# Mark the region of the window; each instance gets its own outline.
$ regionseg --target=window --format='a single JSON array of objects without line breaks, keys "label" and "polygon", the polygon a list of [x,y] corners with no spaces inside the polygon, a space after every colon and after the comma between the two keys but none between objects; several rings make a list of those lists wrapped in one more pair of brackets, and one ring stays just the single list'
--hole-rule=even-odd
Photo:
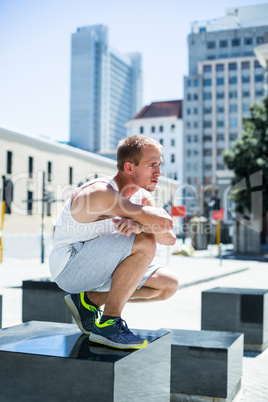
[{"label": "window", "polygon": [[242,104],[242,112],[246,112],[245,113],[249,112],[249,105],[247,104]]},{"label": "window", "polygon": [[217,127],[224,127],[224,121],[222,120],[218,120],[217,123]]},{"label": "window", "polygon": [[189,108],[187,108],[187,115],[190,115],[191,113],[191,109]]},{"label": "window", "polygon": [[11,151],[7,151],[7,159],[6,172],[7,174],[11,174],[12,172],[12,153]]},{"label": "window", "polygon": [[193,110],[193,112],[196,116],[198,113],[198,108],[195,107]]},{"label": "window", "polygon": [[263,97],[264,95],[264,90],[262,89],[260,90],[256,90],[255,92],[255,96],[258,97]]},{"label": "window", "polygon": [[197,87],[198,85],[198,79],[194,79],[194,87]]},{"label": "window", "polygon": [[203,151],[203,155],[206,156],[212,156],[212,149],[204,149]]},{"label": "window", "polygon": [[217,170],[224,170],[224,164],[217,163]]},{"label": "window", "polygon": [[28,172],[29,178],[32,178],[33,176],[33,157],[30,156],[28,159]]},{"label": "window", "polygon": [[175,145],[175,139],[171,139],[171,146],[174,147]]},{"label": "window", "polygon": [[47,179],[49,182],[52,181],[52,162],[49,161],[47,165],[47,171],[48,177]]},{"label": "window", "polygon": [[164,130],[163,126],[161,125],[159,128],[159,132],[163,132]]},{"label": "window", "polygon": [[210,121],[204,121],[203,123],[203,127],[206,128],[211,128],[212,126],[212,122]]},{"label": "window", "polygon": [[228,41],[226,40],[220,40],[219,43],[220,48],[223,48],[228,47]]},{"label": "window", "polygon": [[248,62],[242,62],[241,67],[243,69],[249,69],[250,67],[250,62],[246,61]]},{"label": "window", "polygon": [[237,91],[230,91],[229,94],[229,98],[232,99],[237,98]]},{"label": "window", "polygon": [[229,111],[232,112],[237,112],[237,104],[231,104],[229,107]]},{"label": "window", "polygon": [[229,63],[229,71],[233,71],[237,70],[237,63]]},{"label": "window", "polygon": [[198,128],[199,125],[197,121],[196,121],[193,123],[194,127],[194,128]]},{"label": "window", "polygon": [[230,139],[230,141],[235,141],[237,138],[237,133],[230,133],[229,137]]},{"label": "window", "polygon": [[72,185],[73,183],[73,168],[71,167],[69,167],[69,185]]},{"label": "window", "polygon": [[191,94],[187,94],[187,100],[190,101],[191,99]]},{"label": "window", "polygon": [[234,47],[240,46],[241,40],[237,38],[233,39],[232,39],[231,43],[233,48]]},{"label": "window", "polygon": [[247,76],[242,76],[242,83],[249,83],[250,81],[250,76],[249,75]]},{"label": "window", "polygon": [[151,132],[154,133],[155,131],[155,127],[153,126],[151,126]]},{"label": "window", "polygon": [[27,194],[27,215],[32,215],[33,203],[33,193],[32,191],[28,191]]},{"label": "window", "polygon": [[222,148],[218,148],[217,151],[217,156],[221,156],[224,151],[224,149]]},{"label": "window", "polygon": [[208,171],[212,170],[212,164],[205,164],[205,170],[210,170]]},{"label": "window", "polygon": [[187,87],[191,87],[191,80],[187,80]]},{"label": "window", "polygon": [[237,77],[235,76],[231,77],[229,77],[229,84],[232,84],[230,85],[235,84],[237,83]]},{"label": "window", "polygon": [[247,45],[252,45],[253,43],[253,38],[245,38],[244,40],[244,44]]},{"label": "window", "polygon": [[250,97],[250,92],[248,91],[242,91],[242,96],[245,97]]},{"label": "window", "polygon": [[224,85],[224,78],[222,77],[216,79],[216,84],[219,85]]},{"label": "window", "polygon": [[214,41],[210,41],[208,42],[207,43],[207,49],[214,49],[216,46],[216,42]]},{"label": "window", "polygon": [[161,139],[159,139],[159,143],[163,146],[164,145],[164,141],[161,137]]},{"label": "window", "polygon": [[204,100],[211,100],[212,98],[212,96],[210,92],[204,92],[203,97]]},{"label": "window", "polygon": [[256,60],[255,59],[254,66],[256,68],[261,68],[261,67],[260,63]]},{"label": "window", "polygon": [[216,70],[217,72],[221,72],[224,71],[224,64],[216,64]]},{"label": "window", "polygon": [[224,134],[217,134],[217,141],[224,141]]},{"label": "window", "polygon": [[203,67],[203,71],[204,73],[209,72],[211,72],[211,65],[204,65]]},{"label": "window", "polygon": [[[194,142],[197,143],[198,141],[198,135],[195,135],[194,138]],[[195,154],[196,154],[196,153],[195,152]]]},{"label": "window", "polygon": [[265,43],[264,42],[264,36],[258,36],[256,39],[256,43],[259,44]]},{"label": "window", "polygon": [[192,139],[191,140],[191,135],[187,135],[187,142],[190,143],[191,143]]},{"label": "window", "polygon": [[195,93],[193,95],[194,100],[198,100],[198,95],[199,94]]},{"label": "window", "polygon": [[203,81],[203,85],[206,86],[211,86],[212,82],[212,80],[210,79],[204,79]]},{"label": "window", "polygon": [[173,133],[175,129],[175,125],[173,123],[171,126],[171,130]]},{"label": "window", "polygon": [[187,150],[187,156],[190,157],[192,153],[192,151],[191,150]]},{"label": "window", "polygon": [[217,92],[216,97],[218,99],[224,99],[224,92]]},{"label": "window", "polygon": [[258,74],[260,75],[255,75],[255,82],[263,82],[264,80],[264,76],[261,74],[262,75]]},{"label": "window", "polygon": [[216,58],[215,55],[208,55],[207,58],[208,60],[212,60]]},{"label": "window", "polygon": [[238,120],[235,118],[230,118],[229,121],[229,126],[232,127],[237,127],[238,123]]},{"label": "window", "polygon": [[140,133],[142,134],[144,131],[144,127],[142,126],[140,126]]},{"label": "window", "polygon": [[224,113],[224,106],[217,106],[217,110],[216,108],[217,112],[218,113]]},{"label": "window", "polygon": [[204,114],[211,114],[212,112],[212,107],[211,106],[209,107],[205,107],[203,111]]},{"label": "window", "polygon": [[206,142],[211,142],[212,140],[212,136],[210,135],[204,135],[203,137],[203,141]]},{"label": "window", "polygon": [[175,163],[175,154],[171,154],[171,163]]}]

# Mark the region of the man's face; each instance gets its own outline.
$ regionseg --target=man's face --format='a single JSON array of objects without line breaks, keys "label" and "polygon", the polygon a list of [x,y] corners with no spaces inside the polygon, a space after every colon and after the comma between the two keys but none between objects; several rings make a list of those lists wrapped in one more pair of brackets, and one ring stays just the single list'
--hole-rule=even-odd
[{"label": "man's face", "polygon": [[145,189],[150,192],[155,190],[158,180],[161,175],[160,167],[163,162],[161,152],[159,148],[154,146],[149,146],[143,150],[142,154],[143,154],[142,158],[140,161],[138,166],[133,165],[133,173],[132,178],[135,184],[140,187]]}]

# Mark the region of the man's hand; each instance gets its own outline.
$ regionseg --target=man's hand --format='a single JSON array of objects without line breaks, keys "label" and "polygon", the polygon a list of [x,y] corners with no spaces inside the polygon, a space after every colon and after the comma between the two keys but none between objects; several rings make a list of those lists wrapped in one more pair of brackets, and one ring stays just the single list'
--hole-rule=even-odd
[{"label": "man's hand", "polygon": [[115,228],[120,234],[125,235],[128,237],[133,233],[138,234],[142,233],[142,225],[135,221],[131,219],[123,218],[119,219],[113,218],[112,220],[115,224]]}]

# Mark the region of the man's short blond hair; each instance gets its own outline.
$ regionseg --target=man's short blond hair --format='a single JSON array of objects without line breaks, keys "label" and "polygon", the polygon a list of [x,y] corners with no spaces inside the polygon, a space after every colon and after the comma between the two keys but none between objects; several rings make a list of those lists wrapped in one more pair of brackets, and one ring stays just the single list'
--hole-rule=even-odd
[{"label": "man's short blond hair", "polygon": [[130,162],[135,164],[137,167],[143,155],[142,150],[152,146],[159,148],[161,150],[162,146],[159,142],[154,139],[150,137],[147,137],[143,135],[134,135],[129,137],[128,137],[119,141],[117,149],[117,167],[119,171],[124,171],[124,166],[126,162]]}]

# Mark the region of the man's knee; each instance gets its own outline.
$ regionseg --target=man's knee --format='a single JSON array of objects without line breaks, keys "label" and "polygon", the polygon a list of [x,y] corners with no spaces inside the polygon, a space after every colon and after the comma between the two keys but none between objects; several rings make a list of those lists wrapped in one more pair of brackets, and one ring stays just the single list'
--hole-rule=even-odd
[{"label": "man's knee", "polygon": [[153,258],[156,252],[156,243],[155,238],[153,235],[141,233],[142,234],[136,235],[133,247],[133,252],[140,252],[144,253],[148,255],[149,253]]}]

